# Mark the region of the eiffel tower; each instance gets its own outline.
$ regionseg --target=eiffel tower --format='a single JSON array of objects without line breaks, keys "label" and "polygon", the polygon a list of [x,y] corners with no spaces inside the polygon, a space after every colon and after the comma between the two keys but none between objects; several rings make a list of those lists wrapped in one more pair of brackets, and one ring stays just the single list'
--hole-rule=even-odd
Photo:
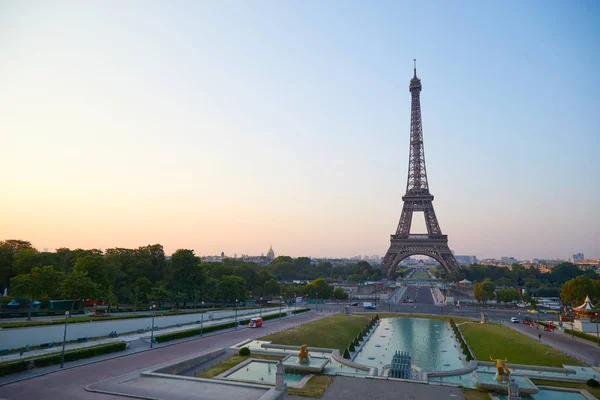
[{"label": "eiffel tower", "polygon": [[[414,75],[410,82],[409,89],[412,98],[411,109],[410,148],[407,188],[406,193],[402,198],[404,203],[398,226],[395,234],[391,235],[391,245],[384,258],[382,265],[382,273],[389,279],[394,279],[397,265],[405,258],[414,255],[423,255],[428,256],[436,260],[449,272],[458,268],[458,264],[448,245],[447,235],[442,234],[433,206],[434,197],[429,191],[424,153],[420,98],[420,93],[422,89],[421,81],[416,75],[416,59],[414,59]],[[427,228],[427,234],[410,234],[412,219],[414,211],[423,212]]]}]

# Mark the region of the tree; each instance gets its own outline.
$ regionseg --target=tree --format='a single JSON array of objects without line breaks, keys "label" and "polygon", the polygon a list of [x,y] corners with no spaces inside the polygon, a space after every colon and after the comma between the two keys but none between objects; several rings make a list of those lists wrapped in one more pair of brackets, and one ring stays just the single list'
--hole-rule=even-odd
[{"label": "tree", "polygon": [[108,302],[108,311],[109,313],[112,311],[112,307],[115,306],[117,306],[118,300],[113,291],[113,287],[111,286],[109,286],[108,290],[108,294],[107,298]]},{"label": "tree", "polygon": [[275,278],[272,278],[264,284],[263,289],[263,295],[268,296],[279,296],[281,293],[281,288],[279,284]]},{"label": "tree", "polygon": [[108,280],[106,260],[103,256],[97,255],[87,255],[77,259],[74,266],[74,271],[87,274],[87,275],[99,288],[102,292],[108,288]]},{"label": "tree", "polygon": [[134,311],[137,311],[137,308],[139,308],[139,305],[141,297],[140,289],[139,285],[136,285],[134,288],[133,294],[134,304]]},{"label": "tree", "polygon": [[247,299],[246,284],[245,280],[241,277],[230,275],[221,277],[216,288],[215,298],[220,301],[224,302],[237,300],[243,302]]},{"label": "tree", "polygon": [[97,295],[99,288],[85,272],[77,271],[73,271],[73,273],[66,276],[62,286],[62,290],[65,297],[73,300],[74,302],[80,300],[88,298],[93,298]]},{"label": "tree", "polygon": [[319,298],[328,299],[333,297],[333,291],[334,293],[333,287],[326,282],[324,278],[319,278],[307,285],[307,295],[311,298]]},{"label": "tree", "polygon": [[568,281],[562,286],[561,295],[561,300],[566,304],[577,306],[583,303],[586,296],[590,296],[593,299],[600,295],[600,293],[596,293],[595,285],[593,280],[582,276],[579,276]]},{"label": "tree", "polygon": [[566,262],[561,264],[557,265],[551,270],[551,274],[552,278],[558,285],[558,286],[562,285],[566,282],[582,274],[582,272],[576,265]]},{"label": "tree", "polygon": [[[194,290],[202,287],[205,283],[206,277],[198,266],[199,259],[194,254],[194,250],[179,249],[172,255],[168,265],[168,271],[167,286],[170,291],[174,293],[185,293],[187,299],[193,297]],[[182,304],[185,306],[185,299]]]},{"label": "tree", "polygon": [[168,290],[163,282],[158,282],[151,290],[148,296],[148,300],[152,303],[156,303],[159,305],[165,301],[171,298],[171,292]]},{"label": "tree", "polygon": [[343,300],[348,299],[348,295],[343,289],[338,287],[334,291],[334,296],[336,299]]},{"label": "tree", "polygon": [[473,287],[474,293],[474,298],[480,303],[484,304],[488,301],[487,294],[484,288],[482,283],[478,282],[475,282]]},{"label": "tree", "polygon": [[13,270],[15,274],[26,274],[30,273],[33,267],[38,266],[38,261],[35,256],[39,253],[35,248],[24,248],[19,250],[14,254],[13,259]]},{"label": "tree", "polygon": [[29,305],[27,321],[31,320],[31,315],[34,299],[40,294],[41,288],[41,282],[31,274],[19,274],[11,279],[11,290],[15,295],[22,296],[28,299]]}]

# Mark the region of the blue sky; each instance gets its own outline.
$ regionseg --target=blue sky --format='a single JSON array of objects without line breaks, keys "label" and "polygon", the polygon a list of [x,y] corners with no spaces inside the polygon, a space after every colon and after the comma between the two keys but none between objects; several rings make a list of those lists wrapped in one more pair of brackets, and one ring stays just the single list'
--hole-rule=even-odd
[{"label": "blue sky", "polygon": [[0,162],[3,183],[0,238],[27,238],[40,248],[137,246],[160,241],[169,252],[181,247],[194,248],[198,254],[265,253],[271,243],[278,254],[324,256],[384,254],[397,224],[406,186],[410,116],[409,82],[414,58],[423,84],[422,103],[425,150],[429,180],[439,221],[456,254],[473,254],[483,257],[514,256],[520,258],[567,257],[576,252],[600,258],[599,164],[600,6],[594,1],[425,2],[293,1],[57,2],[4,1],[0,5],[0,135],[6,149]]}]

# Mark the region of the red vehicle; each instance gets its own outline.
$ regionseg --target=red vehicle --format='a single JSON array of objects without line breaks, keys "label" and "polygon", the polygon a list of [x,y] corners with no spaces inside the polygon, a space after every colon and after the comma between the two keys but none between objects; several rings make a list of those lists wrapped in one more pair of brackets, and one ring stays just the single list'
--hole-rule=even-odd
[{"label": "red vehicle", "polygon": [[249,325],[250,328],[257,328],[262,327],[263,321],[262,317],[255,317],[251,319]]},{"label": "red vehicle", "polygon": [[85,307],[92,307],[101,306],[103,305],[103,301],[102,299],[98,300],[95,300],[85,299]]}]

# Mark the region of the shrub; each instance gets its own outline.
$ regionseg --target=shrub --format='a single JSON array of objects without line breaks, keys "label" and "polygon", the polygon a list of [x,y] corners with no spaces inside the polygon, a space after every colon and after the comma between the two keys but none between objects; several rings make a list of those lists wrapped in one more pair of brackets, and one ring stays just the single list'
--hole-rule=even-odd
[{"label": "shrub", "polygon": [[349,350],[347,349],[344,351],[343,358],[348,359],[352,358],[350,356]]},{"label": "shrub", "polygon": [[349,351],[351,352],[355,352],[356,351],[355,347],[353,343],[351,343],[349,347]]},{"label": "shrub", "polygon": [[378,314],[377,313],[374,319],[376,320],[379,320],[380,318]]},{"label": "shrub", "polygon": [[251,353],[250,349],[247,347],[243,347],[239,350],[238,354],[241,356],[249,356]]},{"label": "shrub", "polygon": [[[597,338],[596,335],[585,333],[575,330],[574,333],[575,336],[594,342],[597,342]],[[570,329],[564,329],[565,334],[573,335],[573,331]]]},{"label": "shrub", "polygon": [[356,338],[355,339],[353,343],[355,347],[358,346],[359,346],[359,342],[358,337]]},{"label": "shrub", "polygon": [[28,368],[29,361],[18,361],[16,362],[8,363],[0,365],[0,376],[10,375],[11,374],[26,371]]},{"label": "shrub", "polygon": [[596,380],[592,378],[586,381],[586,385],[587,385],[593,388],[598,388],[600,385],[600,383]]}]

